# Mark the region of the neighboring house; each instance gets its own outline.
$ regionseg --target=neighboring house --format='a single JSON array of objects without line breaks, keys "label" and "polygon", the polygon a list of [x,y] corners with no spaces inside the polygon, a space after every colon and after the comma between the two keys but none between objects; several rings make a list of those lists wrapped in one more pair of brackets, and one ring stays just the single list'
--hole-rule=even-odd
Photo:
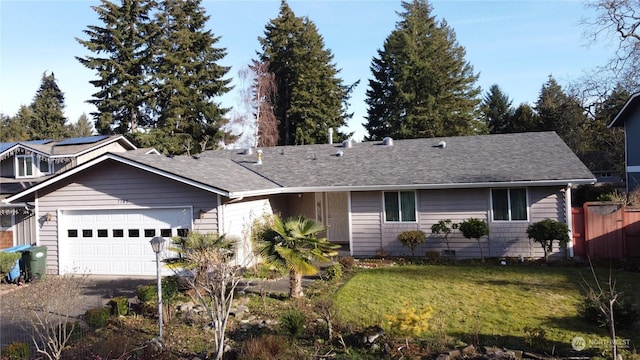
[{"label": "neighboring house", "polygon": [[640,188],[640,92],[631,95],[623,107],[608,126],[609,128],[616,127],[623,127],[625,132],[625,157],[627,193]]},{"label": "neighboring house", "polygon": [[[93,136],[67,139],[58,141],[50,140],[42,140],[0,143],[0,199],[4,199],[24,190],[53,176],[106,153],[117,153],[136,149],[136,147],[122,136]],[[32,201],[25,201],[20,203],[7,204],[3,202],[0,206],[1,227],[0,232],[0,249],[11,247],[15,245],[38,243],[38,234],[35,213],[37,213],[37,204]]]},{"label": "neighboring house", "polygon": [[[375,256],[379,250],[394,255],[408,255],[409,251],[398,242],[397,235],[404,230],[421,229],[429,235],[426,243],[416,250],[416,254],[445,249],[446,245],[430,235],[431,225],[444,218],[460,222],[472,216],[489,222],[490,236],[482,240],[485,256],[542,257],[542,248],[527,238],[526,229],[530,223],[548,218],[570,223],[572,185],[595,183],[594,176],[554,132],[402,140],[372,142],[274,147],[258,149],[209,151],[193,157],[152,155],[130,152],[105,154],[48,179],[6,199],[11,203],[35,203],[39,244],[48,246],[48,271],[61,274],[75,268],[96,274],[155,274],[154,255],[148,242],[154,236],[172,237],[192,231],[221,233],[240,240],[240,257],[250,256],[251,248],[249,238],[254,221],[265,214],[279,213],[283,216],[304,215],[326,224],[328,240],[341,245],[343,253],[359,257]],[[459,258],[480,257],[477,241],[465,239],[456,231],[452,246]],[[568,249],[555,249],[554,256],[573,256],[570,243]]]}]

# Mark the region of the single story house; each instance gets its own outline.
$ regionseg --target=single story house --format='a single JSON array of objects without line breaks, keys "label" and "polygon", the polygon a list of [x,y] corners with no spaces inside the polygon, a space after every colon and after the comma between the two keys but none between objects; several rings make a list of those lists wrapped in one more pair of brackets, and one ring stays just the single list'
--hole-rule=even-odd
[{"label": "single story house", "polygon": [[626,181],[627,193],[640,188],[640,92],[639,92],[630,96],[630,97],[608,126],[609,128],[616,127],[623,127],[625,132],[625,154],[626,176]]},{"label": "single story house", "polygon": [[[277,213],[283,216],[303,215],[323,223],[327,228],[325,236],[332,242],[342,245],[342,252],[356,257],[370,257],[381,251],[393,255],[408,255],[409,251],[396,238],[401,231],[419,229],[425,231],[430,237],[415,253],[422,255],[447,248],[438,238],[431,236],[431,225],[444,219],[460,222],[471,217],[483,219],[489,223],[490,235],[482,240],[485,257],[542,257],[542,248],[527,238],[526,227],[533,222],[548,218],[571,223],[571,186],[595,183],[595,177],[554,132],[528,133],[400,140],[386,138],[382,141],[273,147],[258,149],[208,151],[196,156],[168,156],[135,152],[107,153],[43,181],[6,199],[8,203],[34,203],[38,244],[48,247],[47,271],[60,274],[74,269],[95,274],[128,275],[151,275],[155,273],[155,256],[148,242],[155,236],[171,237],[185,234],[189,231],[214,232],[234,237],[240,241],[239,256],[244,259],[252,254],[249,238],[254,221],[266,215]],[[480,252],[475,239],[469,241],[456,232],[452,235],[452,248],[459,258],[479,257]],[[554,256],[573,256],[570,243],[566,249],[554,249]]]}]

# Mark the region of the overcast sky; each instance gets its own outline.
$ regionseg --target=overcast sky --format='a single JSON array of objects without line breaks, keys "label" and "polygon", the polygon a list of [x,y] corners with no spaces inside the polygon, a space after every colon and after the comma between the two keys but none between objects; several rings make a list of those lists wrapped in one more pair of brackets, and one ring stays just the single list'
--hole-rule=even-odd
[{"label": "overcast sky", "polygon": [[[433,1],[433,14],[439,19],[445,19],[456,32],[458,42],[467,50],[466,59],[480,75],[478,85],[485,91],[493,84],[498,84],[516,105],[525,102],[532,104],[536,101],[540,88],[551,74],[563,86],[604,62],[613,54],[613,49],[603,44],[588,45],[582,34],[587,29],[579,24],[582,18],[594,15],[581,1],[475,1]],[[91,0],[0,0],[0,113],[14,116],[21,105],[31,103],[40,83],[43,72],[53,71],[66,100],[65,115],[74,123],[81,114],[95,111],[94,107],[86,102],[96,90],[88,81],[96,78],[93,72],[83,67],[74,57],[88,55],[85,49],[75,41],[76,37],[87,39],[83,32],[89,25],[103,26],[90,6],[100,4]],[[296,16],[308,16],[316,25],[325,42],[325,46],[333,52],[336,65],[345,84],[361,80],[351,99],[351,110],[356,114],[345,131],[355,131],[357,141],[364,135],[362,124],[366,115],[365,93],[371,73],[369,69],[372,60],[399,19],[396,12],[401,10],[400,1],[327,0],[323,1],[288,1]],[[247,65],[260,49],[257,37],[263,35],[265,25],[278,15],[280,1],[222,1],[204,0],[202,4],[210,17],[208,26],[219,39],[217,46],[227,48],[227,55],[219,64],[232,67],[229,75],[239,89],[238,71]],[[227,107],[235,107],[239,102],[238,91],[233,92],[217,100]]]}]

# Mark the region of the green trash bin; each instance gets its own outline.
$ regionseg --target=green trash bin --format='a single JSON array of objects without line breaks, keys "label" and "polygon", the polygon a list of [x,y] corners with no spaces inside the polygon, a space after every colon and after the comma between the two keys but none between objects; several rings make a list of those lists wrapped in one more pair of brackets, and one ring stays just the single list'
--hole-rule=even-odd
[{"label": "green trash bin", "polygon": [[43,280],[46,275],[46,266],[47,248],[44,246],[34,246],[26,250],[23,254],[23,258],[26,270],[26,275],[27,281],[32,281]]}]

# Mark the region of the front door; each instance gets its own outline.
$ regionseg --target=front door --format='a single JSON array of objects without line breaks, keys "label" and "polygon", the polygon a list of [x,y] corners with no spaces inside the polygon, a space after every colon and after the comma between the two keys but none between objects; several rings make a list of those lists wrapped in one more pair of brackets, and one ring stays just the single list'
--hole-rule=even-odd
[{"label": "front door", "polygon": [[349,248],[349,209],[348,192],[326,192],[327,225],[328,231],[327,237],[330,242],[342,245],[342,249],[345,250]]}]

